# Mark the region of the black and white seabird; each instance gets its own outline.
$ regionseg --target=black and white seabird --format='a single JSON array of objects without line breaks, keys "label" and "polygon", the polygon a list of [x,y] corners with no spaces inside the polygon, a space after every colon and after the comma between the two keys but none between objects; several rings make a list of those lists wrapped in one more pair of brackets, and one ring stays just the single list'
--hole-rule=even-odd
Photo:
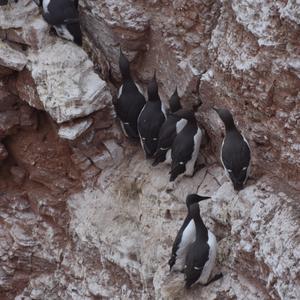
[{"label": "black and white seabird", "polygon": [[196,231],[195,224],[190,214],[190,207],[191,205],[210,198],[211,197],[206,197],[195,194],[189,194],[186,199],[186,204],[188,211],[187,215],[179,231],[178,232],[173,244],[172,250],[171,257],[168,263],[170,267],[170,270],[179,271],[183,271],[184,269],[186,256],[188,247],[196,240]]},{"label": "black and white seabird", "polygon": [[243,135],[239,131],[236,127],[233,119],[232,115],[228,109],[218,109],[214,108],[223,122],[225,126],[225,136],[221,148],[221,161],[225,170],[226,174],[232,182],[235,190],[241,190],[246,182],[249,174],[250,169],[250,165],[251,155],[249,144]]},{"label": "black and white seabird", "polygon": [[213,233],[208,230],[202,220],[200,213],[199,204],[191,204],[189,213],[194,222],[195,226],[196,233],[196,237],[195,241],[191,244],[187,251],[185,262],[184,275],[185,273],[185,287],[189,288],[195,283],[199,282],[203,285],[207,285],[217,280],[223,276],[221,272],[213,277],[213,278],[209,280],[211,274],[214,267],[217,253],[217,243],[216,238]]},{"label": "black and white seabird", "polygon": [[52,26],[53,26],[56,31],[57,35],[65,39],[70,40],[80,46],[82,45],[82,35],[80,27],[78,8],[78,0],[34,0],[38,6],[42,6],[43,16],[46,22]]},{"label": "black and white seabird", "polygon": [[154,155],[154,161],[152,165],[155,166],[160,163],[165,161],[167,163],[171,163],[171,152],[170,150],[173,142],[176,136],[183,128],[186,125],[187,121],[178,111],[181,111],[181,106],[180,99],[177,92],[177,87],[174,92],[169,101],[170,110],[166,120],[164,122],[160,129],[159,133],[158,144],[157,149]]},{"label": "black and white seabird", "polygon": [[147,158],[152,157],[156,151],[158,142],[159,131],[163,123],[166,119],[166,111],[164,105],[161,101],[158,92],[158,87],[155,74],[154,76],[148,85],[148,99],[138,118],[138,130],[142,146]]},{"label": "black and white seabird", "polygon": [[201,129],[198,127],[194,112],[190,111],[189,110],[189,114],[185,116],[188,121],[184,127],[176,136],[172,145],[171,152],[171,157],[172,161],[171,166],[170,177],[170,181],[174,181],[178,175],[183,174],[183,173],[188,176],[193,176],[194,172],[194,168],[198,155],[200,147],[202,135]]},{"label": "black and white seabird", "polygon": [[120,120],[121,126],[125,135],[130,138],[137,139],[139,138],[137,127],[137,120],[141,111],[146,103],[145,99],[140,88],[134,81],[131,75],[130,70],[130,65],[128,60],[120,48],[119,66],[122,76],[122,84],[119,90],[118,97],[117,101],[115,106],[117,115]]}]

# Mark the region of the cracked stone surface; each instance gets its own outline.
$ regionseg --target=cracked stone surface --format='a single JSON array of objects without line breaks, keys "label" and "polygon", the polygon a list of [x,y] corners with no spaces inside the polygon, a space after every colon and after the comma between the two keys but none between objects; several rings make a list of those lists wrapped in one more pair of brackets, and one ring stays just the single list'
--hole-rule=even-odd
[{"label": "cracked stone surface", "polygon": [[[300,173],[299,90],[300,84],[299,3],[295,1],[253,1],[121,0],[80,0],[80,14],[84,40],[83,49],[50,33],[48,24],[43,20],[37,7],[31,0],[23,0],[0,8],[0,82],[0,299],[185,299],[292,300],[300,298],[300,268],[299,209]],[[161,97],[165,103],[177,86],[185,108],[198,107],[197,120],[206,133],[207,139],[198,160],[206,165],[192,177],[179,178],[173,185],[168,182],[169,166],[163,165],[154,168],[145,159],[138,143],[130,143],[122,134],[113,109],[112,100],[120,84],[118,63],[119,45],[130,59],[133,76],[144,89],[155,68]],[[224,278],[207,287],[196,286],[189,291],[185,291],[183,274],[169,272],[167,263],[173,240],[186,214],[185,199],[189,192],[213,197],[201,205],[201,214],[206,224],[216,235],[219,245],[217,264],[214,272],[223,271]],[[243,191],[236,193],[226,178],[218,160],[224,128],[216,113],[210,109],[214,106],[225,106],[231,110],[240,129],[250,142],[253,159],[251,177]]]}]

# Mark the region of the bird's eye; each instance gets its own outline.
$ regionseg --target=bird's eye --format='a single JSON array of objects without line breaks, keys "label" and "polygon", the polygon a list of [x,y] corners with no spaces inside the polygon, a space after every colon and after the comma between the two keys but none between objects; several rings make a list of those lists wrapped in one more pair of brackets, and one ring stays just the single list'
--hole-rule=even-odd
[{"label": "bird's eye", "polygon": [[231,169],[227,169],[227,170],[230,174],[232,171]]}]

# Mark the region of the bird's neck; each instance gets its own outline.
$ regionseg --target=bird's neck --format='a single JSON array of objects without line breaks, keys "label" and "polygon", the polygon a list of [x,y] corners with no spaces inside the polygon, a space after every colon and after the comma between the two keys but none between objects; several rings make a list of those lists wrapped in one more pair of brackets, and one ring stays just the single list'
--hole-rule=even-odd
[{"label": "bird's neck", "polygon": [[227,132],[234,130],[236,130],[236,127],[233,120],[225,123],[225,128]]},{"label": "bird's neck", "polygon": [[158,92],[154,93],[153,92],[150,96],[149,94],[148,100],[152,102],[160,102],[160,98],[158,94]]},{"label": "bird's neck", "polygon": [[132,78],[130,72],[122,72],[122,76],[123,82],[132,80]]},{"label": "bird's neck", "polygon": [[206,242],[208,239],[208,231],[200,215],[193,219],[195,223],[196,233],[196,240],[201,241],[205,240]]}]

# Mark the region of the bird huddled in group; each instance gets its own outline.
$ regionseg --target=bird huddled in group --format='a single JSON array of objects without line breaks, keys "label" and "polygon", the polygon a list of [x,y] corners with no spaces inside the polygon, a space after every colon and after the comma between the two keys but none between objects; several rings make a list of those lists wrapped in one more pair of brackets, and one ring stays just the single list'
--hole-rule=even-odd
[{"label": "bird huddled in group", "polygon": [[176,113],[182,109],[182,108],[178,94],[177,87],[174,92],[169,101],[170,109],[166,119],[162,125],[160,129],[159,134],[157,149],[154,155],[154,161],[152,165],[155,166],[162,162],[171,163],[171,155],[170,153],[172,144],[176,136],[183,128],[188,121],[181,116]]},{"label": "bird huddled in group", "polygon": [[118,97],[115,106],[117,116],[120,120],[121,126],[125,135],[130,138],[135,139],[139,139],[139,135],[137,127],[137,121],[138,117],[146,102],[141,89],[139,87],[134,81],[131,75],[130,69],[130,65],[128,60],[125,56],[120,47],[119,66],[122,77],[122,84],[119,90]]},{"label": "bird huddled in group", "polygon": [[157,148],[160,128],[166,119],[166,109],[163,103],[160,98],[158,91],[158,86],[155,72],[152,79],[149,83],[147,88],[148,94],[148,100],[142,110],[139,116],[137,121],[139,136],[140,136],[141,144],[147,159],[153,156]]},{"label": "bird huddled in group", "polygon": [[[132,78],[128,60],[120,50],[119,65],[122,77],[122,84],[120,88],[116,105],[116,112],[125,135],[131,138],[139,138],[143,149],[147,158],[153,158],[153,167],[163,162],[171,164],[170,181],[174,181],[179,175],[193,176],[197,169],[196,164],[202,138],[202,131],[198,125],[195,113],[196,108],[188,109],[183,108],[176,88],[169,100],[169,109],[166,108],[161,100],[158,90],[158,85],[155,72],[147,87],[147,102],[142,91]],[[187,215],[177,235],[173,244],[171,256],[168,262],[171,271],[178,271],[185,274],[185,287],[189,288],[198,282],[205,286],[223,277],[222,273],[212,276],[217,254],[217,240],[213,233],[207,229],[201,217],[199,202],[211,198],[207,196],[200,196],[196,194],[189,194],[186,199]],[[243,188],[249,174],[251,154],[248,142],[235,126],[232,115],[227,109],[214,109],[225,124],[226,133],[221,148],[221,160],[226,173],[231,180],[235,189],[239,190]]]},{"label": "bird huddled in group", "polygon": [[185,118],[187,121],[186,125],[183,128],[176,136],[172,145],[171,150],[171,155],[172,163],[171,161],[170,181],[174,181],[178,175],[183,174],[189,176],[193,176],[195,171],[194,167],[199,153],[202,136],[202,130],[198,127],[194,112],[190,110],[185,114]]},{"label": "bird huddled in group", "polygon": [[34,0],[35,3],[42,8],[43,13],[42,14],[45,21],[55,29],[57,35],[65,39],[70,40],[80,46],[82,45],[82,35],[80,25],[78,9],[78,0]]}]

